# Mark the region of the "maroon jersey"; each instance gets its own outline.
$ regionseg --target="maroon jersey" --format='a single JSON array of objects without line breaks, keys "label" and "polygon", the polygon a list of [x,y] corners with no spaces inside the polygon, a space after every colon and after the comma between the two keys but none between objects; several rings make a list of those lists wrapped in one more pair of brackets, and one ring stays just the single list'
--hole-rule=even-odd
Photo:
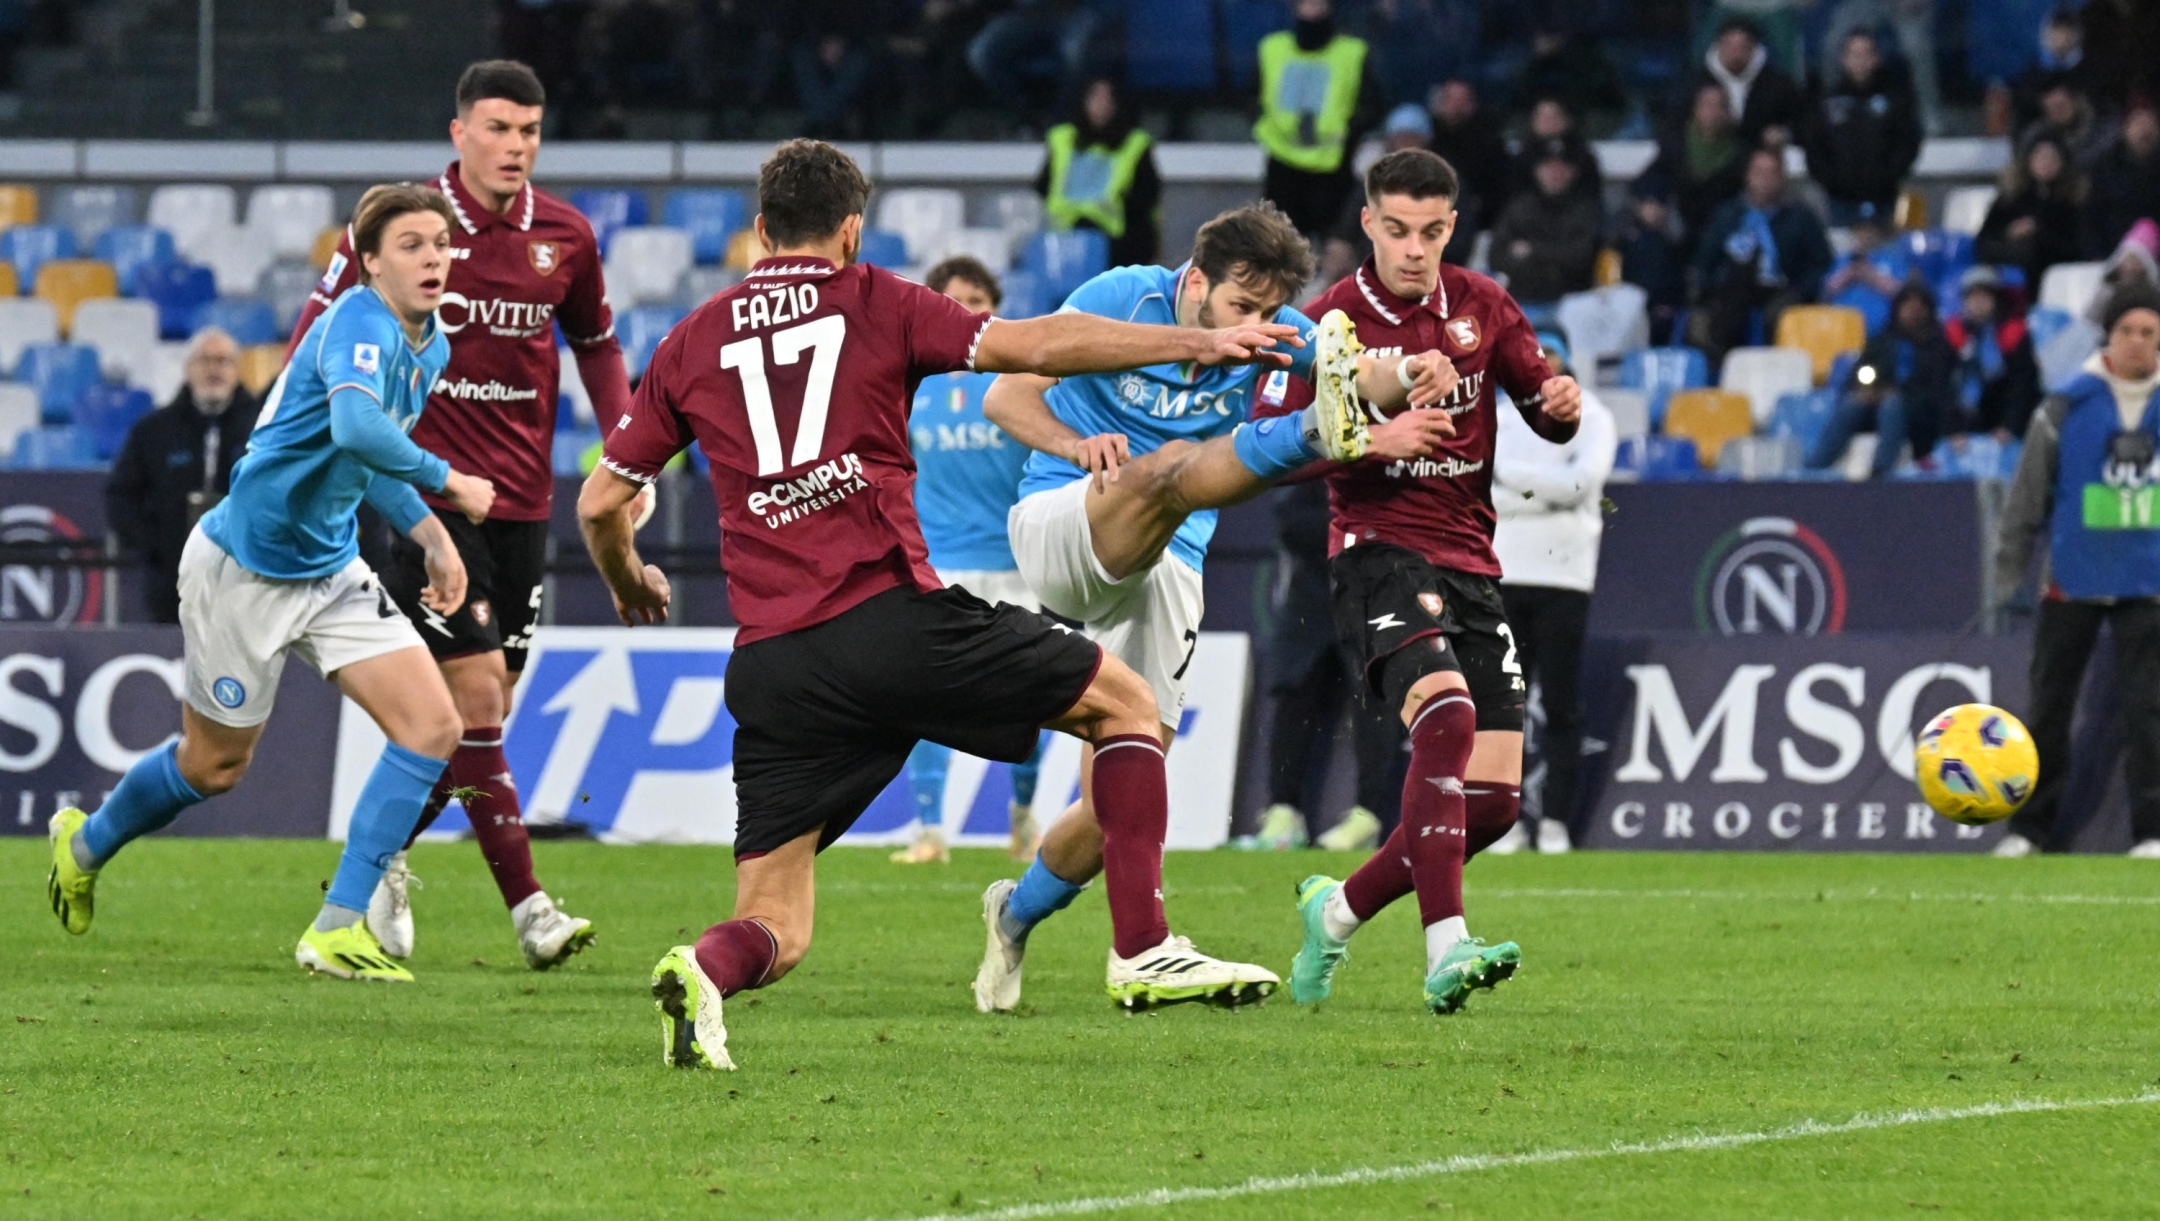
[{"label": "maroon jersey", "polygon": [[[1494,577],[1502,572],[1490,545],[1496,520],[1489,493],[1497,430],[1495,389],[1505,389],[1518,405],[1528,402],[1553,373],[1541,355],[1534,331],[1513,299],[1489,276],[1443,264],[1436,290],[1421,300],[1399,298],[1383,286],[1370,258],[1359,269],[1306,304],[1302,311],[1316,319],[1335,308],[1346,311],[1367,351],[1378,356],[1412,355],[1437,349],[1452,362],[1461,379],[1455,393],[1441,404],[1449,413],[1457,433],[1431,456],[1406,463],[1372,458],[1332,469],[1327,476],[1331,505],[1330,556],[1360,542],[1381,541],[1411,549],[1439,567]],[[1281,411],[1298,411],[1311,401],[1310,388],[1296,378]],[[1530,406],[1523,413],[1536,427],[1538,410]],[[1375,424],[1389,417],[1371,406]],[[1278,414],[1265,406],[1256,414]]]},{"label": "maroon jersey", "polygon": [[[450,198],[459,223],[452,229],[452,263],[437,319],[452,346],[449,364],[436,383],[411,438],[422,448],[450,460],[455,469],[493,480],[496,496],[490,518],[529,521],[548,519],[553,486],[551,457],[560,371],[553,330],[558,319],[569,344],[581,354],[615,346],[612,316],[604,296],[601,255],[588,221],[570,205],[527,185],[502,216],[491,213],[466,191],[454,162],[434,184]],[[294,331],[293,344],[340,293],[358,281],[349,226]],[[424,499],[440,509],[453,507],[445,498],[423,492]]]},{"label": "maroon jersey", "polygon": [[607,428],[603,461],[612,471],[648,483],[675,454],[694,441],[709,461],[722,527],[721,558],[741,644],[816,625],[894,587],[939,590],[914,509],[915,468],[907,424],[918,381],[930,374],[972,368],[977,343],[991,318],[868,264],[839,268],[819,258],[761,260],[742,283],[711,298],[659,344],[628,412]]}]

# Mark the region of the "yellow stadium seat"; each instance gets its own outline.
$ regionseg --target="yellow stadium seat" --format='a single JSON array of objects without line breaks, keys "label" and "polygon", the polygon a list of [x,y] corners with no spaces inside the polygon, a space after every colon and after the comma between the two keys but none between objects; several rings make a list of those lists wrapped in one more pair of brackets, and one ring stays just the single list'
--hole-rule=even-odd
[{"label": "yellow stadium seat", "polygon": [[119,296],[117,275],[113,266],[107,262],[91,259],[61,259],[47,261],[38,268],[33,294],[53,303],[63,334],[70,328],[77,305],[84,300]]},{"label": "yellow stadium seat", "polygon": [[1618,250],[1610,248],[1601,249],[1596,259],[1594,276],[1595,284],[1599,287],[1607,287],[1622,282],[1623,272],[1622,256]]},{"label": "yellow stadium seat", "polygon": [[1814,383],[1819,386],[1825,382],[1836,358],[1842,354],[1862,350],[1866,341],[1866,318],[1857,309],[1843,306],[1801,305],[1787,308],[1780,316],[1776,329],[1775,342],[1777,346],[1804,349],[1811,358]]},{"label": "yellow stadium seat", "polygon": [[0,261],[0,297],[14,297],[19,295],[19,280],[17,272],[12,263]]},{"label": "yellow stadium seat", "polygon": [[319,270],[326,270],[344,233],[344,226],[333,226],[323,230],[314,241],[310,255],[310,261]]},{"label": "yellow stadium seat", "polygon": [[21,185],[0,185],[0,230],[17,225],[36,223],[39,217],[38,197],[35,188]]},{"label": "yellow stadium seat", "polygon": [[1923,229],[1928,227],[1929,211],[1926,198],[1917,191],[1907,188],[1901,192],[1896,202],[1893,220],[1896,227],[1903,229]]},{"label": "yellow stadium seat", "polygon": [[1676,392],[1668,402],[1663,428],[1665,434],[1690,440],[1696,445],[1701,465],[1706,468],[1714,467],[1725,442],[1754,434],[1754,424],[1749,397],[1738,392],[1713,389],[1698,389]]},{"label": "yellow stadium seat", "polygon": [[272,384],[283,369],[285,348],[282,344],[265,344],[246,347],[241,353],[240,380],[251,392],[259,396]]},{"label": "yellow stadium seat", "polygon": [[763,248],[754,229],[747,228],[736,233],[730,238],[724,260],[724,265],[735,270],[748,271],[757,260],[764,257]]}]

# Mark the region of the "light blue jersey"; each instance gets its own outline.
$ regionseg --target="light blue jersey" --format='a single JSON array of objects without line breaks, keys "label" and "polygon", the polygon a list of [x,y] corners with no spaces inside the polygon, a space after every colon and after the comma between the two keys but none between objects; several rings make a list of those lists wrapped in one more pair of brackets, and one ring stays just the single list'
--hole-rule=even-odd
[{"label": "light blue jersey", "polygon": [[402,533],[407,533],[430,512],[413,486],[440,492],[450,468],[446,461],[419,448],[408,437],[449,357],[449,342],[431,317],[420,345],[412,345],[392,309],[371,287],[347,289],[309,328],[268,396],[244,454],[233,468],[230,493],[200,523],[206,535],[250,572],[274,579],[314,579],[340,572],[357,554],[356,510],[364,497]]},{"label": "light blue jersey", "polygon": [[[1289,375],[1309,376],[1314,352],[1314,324],[1299,311],[1284,306],[1272,321],[1296,327],[1306,346],[1287,349],[1293,360],[1289,370],[1265,372],[1255,366],[1203,366],[1157,365],[1120,373],[1089,374],[1062,379],[1045,396],[1052,413],[1083,436],[1117,432],[1127,436],[1130,455],[1137,458],[1173,440],[1203,441],[1229,433],[1250,416],[1256,396],[1265,393],[1279,401]],[[1178,280],[1184,269],[1129,265],[1107,271],[1078,288],[1062,307],[1133,323],[1176,325],[1175,303]],[[1170,553],[1196,571],[1201,569],[1206,548],[1216,526],[1215,510],[1191,513],[1168,545]],[[1030,456],[1020,491],[1022,496],[1067,485],[1086,473],[1066,459],[1038,452]]]},{"label": "light blue jersey", "polygon": [[1016,568],[1007,531],[1007,515],[1019,497],[1020,482],[1030,451],[985,418],[982,399],[996,374],[956,372],[926,378],[915,393],[910,422],[911,445],[918,469],[914,501],[933,567],[943,571],[1004,571]]}]

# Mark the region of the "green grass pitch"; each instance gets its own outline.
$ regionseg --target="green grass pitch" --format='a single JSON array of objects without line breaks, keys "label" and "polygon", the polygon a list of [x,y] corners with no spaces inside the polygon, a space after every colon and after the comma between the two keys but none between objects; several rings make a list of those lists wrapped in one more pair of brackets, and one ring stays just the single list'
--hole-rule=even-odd
[{"label": "green grass pitch", "polygon": [[[1084,1200],[1529,1152],[1561,1161],[1465,1163],[1367,1183],[1326,1178],[1103,1211],[1135,1217],[2151,1217],[2159,1189],[2160,1088],[2160,872],[2133,860],[1620,855],[1478,860],[1469,871],[1472,930],[1523,943],[1522,974],[1447,1020],[1421,1011],[1421,939],[1408,901],[1362,932],[1331,1004],[1302,1012],[1286,996],[1235,1014],[1188,1006],[1128,1018],[1101,994],[1108,919],[1097,888],[1036,936],[1023,1015],[983,1018],[970,1005],[982,885],[1011,868],[999,855],[962,851],[950,868],[892,866],[873,850],[834,850],[820,863],[820,943],[791,979],[728,1004],[737,1074],[664,1070],[646,975],[662,951],[729,911],[733,874],[724,849],[541,845],[540,875],[602,934],[597,947],[556,973],[527,973],[472,845],[419,848],[417,987],[307,979],[290,957],[337,851],[326,843],[156,840],[136,845],[107,871],[94,932],[69,939],[44,909],[42,840],[0,843],[0,893],[11,933],[0,945],[0,1218],[663,1217],[888,1219],[944,1214],[1057,1215]],[[1209,951],[1286,968],[1297,941],[1291,887],[1303,874],[1354,865],[1341,855],[1172,853],[1165,870],[1172,923]],[[1958,1117],[1988,1103],[2125,1101],[2105,1107]],[[1814,1135],[1789,1130],[1933,1108],[1950,1111]],[[1689,1138],[1754,1134],[1772,1139],[1707,1148]]]}]

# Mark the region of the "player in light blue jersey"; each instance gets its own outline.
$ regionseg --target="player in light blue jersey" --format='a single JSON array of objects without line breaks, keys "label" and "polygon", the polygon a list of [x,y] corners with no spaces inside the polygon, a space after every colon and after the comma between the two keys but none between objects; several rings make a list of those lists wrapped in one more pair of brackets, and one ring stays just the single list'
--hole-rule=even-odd
[{"label": "player in light blue jersey", "polygon": [[[959,371],[929,377],[917,388],[910,413],[911,448],[916,462],[915,507],[933,567],[946,586],[958,586],[991,603],[1004,602],[1039,612],[1041,603],[1017,571],[1007,535],[1006,518],[1014,504],[1029,451],[985,419],[981,400],[996,374]],[[920,829],[913,844],[891,856],[896,863],[946,862],[950,857],[942,829],[943,804],[952,749],[924,739],[911,751],[906,768]],[[936,265],[925,276],[924,285],[977,312],[994,311],[1003,301],[996,275],[976,259],[960,255]],[[1032,858],[1039,835],[1032,807],[1041,760],[1051,735],[1044,731],[1031,758],[1011,768],[1012,797],[1008,810],[1011,853],[1018,861]]]},{"label": "player in light blue jersey", "polygon": [[[1455,388],[1454,370],[1440,353],[1365,356],[1340,311],[1316,324],[1286,304],[1313,275],[1311,252],[1288,218],[1269,203],[1224,212],[1199,229],[1190,261],[1177,268],[1127,267],[1107,271],[1076,290],[1063,308],[1138,322],[1204,327],[1269,320],[1296,327],[1304,341],[1287,369],[1159,366],[1056,380],[1025,375],[1002,376],[985,400],[988,417],[1034,451],[1008,528],[1018,567],[1049,611],[1084,622],[1088,635],[1141,673],[1155,690],[1165,751],[1175,735],[1203,612],[1201,568],[1218,509],[1251,498],[1285,475],[1318,460],[1422,458],[1453,432],[1445,411],[1404,411],[1384,424],[1369,422],[1364,402],[1386,410],[1435,405]],[[1101,836],[1084,797],[1052,826],[1022,880],[995,882],[983,896],[988,948],[974,987],[978,1007],[987,1012],[1017,1006],[1026,936],[1035,924],[1067,904],[1101,868]],[[1316,388],[1314,406],[1297,415],[1246,423],[1257,405],[1281,406],[1291,376],[1307,378]],[[1083,776],[1093,756],[1083,747]]]},{"label": "player in light blue jersey", "polygon": [[[69,933],[89,930],[97,874],[126,843],[172,822],[185,807],[232,788],[246,772],[271,710],[288,652],[305,659],[373,717],[390,741],[357,799],[340,862],[322,909],[295,949],[299,965],[345,979],[411,981],[364,925],[365,908],[390,856],[400,848],[459,738],[460,722],[444,682],[417,633],[358,555],[356,513],[363,498],[426,551],[428,605],[447,615],[463,603],[467,574],[447,531],[413,489],[425,486],[479,521],[494,498],[490,482],[457,472],[407,438],[448,358],[449,346],[434,317],[450,265],[451,206],[434,188],[400,184],[371,188],[356,209],[351,233],[362,264],[361,285],[347,291],[312,325],[271,392],[225,499],[204,516],[186,545],[179,571],[186,683],[180,736],[135,763],[94,816],[63,809],[51,821],[50,903]],[[284,766],[322,766],[311,760],[280,760]]]}]

